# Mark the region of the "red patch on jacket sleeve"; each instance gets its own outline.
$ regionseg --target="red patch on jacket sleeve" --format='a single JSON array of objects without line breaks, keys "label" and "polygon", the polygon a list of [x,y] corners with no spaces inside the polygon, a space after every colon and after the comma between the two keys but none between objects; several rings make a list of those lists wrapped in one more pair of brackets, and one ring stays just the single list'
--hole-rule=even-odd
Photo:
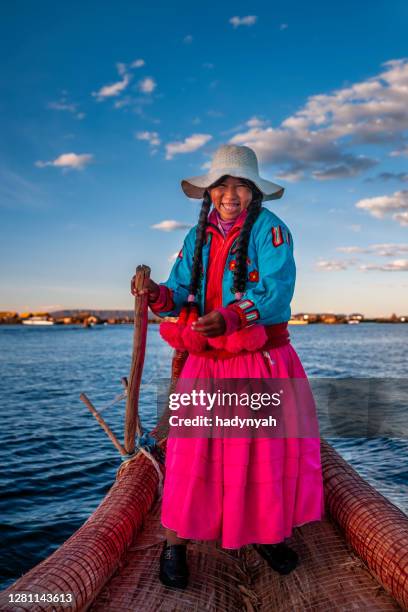
[{"label": "red patch on jacket sleeve", "polygon": [[276,226],[278,227],[272,227],[272,240],[274,247],[276,247],[280,246],[284,242],[282,229],[280,225]]}]

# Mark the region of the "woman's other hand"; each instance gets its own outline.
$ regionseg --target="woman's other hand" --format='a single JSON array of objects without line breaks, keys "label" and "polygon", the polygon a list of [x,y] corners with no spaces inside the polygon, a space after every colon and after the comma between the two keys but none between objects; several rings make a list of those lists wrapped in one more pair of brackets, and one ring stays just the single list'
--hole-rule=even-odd
[{"label": "woman's other hand", "polygon": [[133,296],[139,295],[148,294],[148,302],[151,303],[157,300],[159,296],[160,290],[160,286],[151,279],[149,278],[145,279],[144,286],[141,290],[137,291],[135,285],[136,276],[133,276],[131,280],[131,292]]},{"label": "woman's other hand", "polygon": [[201,333],[205,336],[210,337],[215,337],[221,335],[225,332],[226,328],[226,323],[224,318],[221,313],[214,309],[213,311],[199,318],[196,322],[192,323],[192,328],[193,330]]}]

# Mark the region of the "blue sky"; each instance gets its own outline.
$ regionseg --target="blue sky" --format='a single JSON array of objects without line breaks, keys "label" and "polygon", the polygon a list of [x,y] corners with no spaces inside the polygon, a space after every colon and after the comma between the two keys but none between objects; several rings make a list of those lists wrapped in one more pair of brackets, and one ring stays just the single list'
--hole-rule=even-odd
[{"label": "blue sky", "polygon": [[[4,2],[1,9],[0,32],[1,63],[0,128],[1,309],[36,310],[62,308],[132,308],[129,280],[137,263],[149,263],[155,281],[166,280],[174,253],[179,250],[188,226],[196,223],[200,202],[187,199],[180,187],[180,179],[205,172],[214,150],[222,143],[248,144],[257,152],[262,175],[286,187],[284,198],[267,206],[285,221],[293,233],[298,276],[292,311],[362,312],[369,315],[407,314],[408,262],[408,52],[406,40],[408,9],[407,2],[305,2],[141,3],[119,1],[54,3],[44,0],[40,3],[28,1]],[[177,221],[171,232],[151,227],[165,221]]]}]

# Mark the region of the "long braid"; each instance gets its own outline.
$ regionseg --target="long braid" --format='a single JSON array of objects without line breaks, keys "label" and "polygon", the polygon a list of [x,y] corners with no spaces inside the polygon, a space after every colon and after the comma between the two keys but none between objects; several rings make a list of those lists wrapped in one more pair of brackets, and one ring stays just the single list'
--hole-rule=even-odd
[{"label": "long braid", "polygon": [[261,210],[262,202],[262,194],[256,189],[252,200],[248,207],[248,212],[244,223],[239,235],[237,243],[236,260],[236,266],[234,272],[234,285],[233,289],[234,293],[244,293],[246,288],[247,276],[247,257],[249,240],[252,228]]},{"label": "long braid", "polygon": [[197,294],[200,277],[202,258],[202,250],[204,242],[206,228],[209,211],[212,203],[209,192],[206,189],[201,208],[197,227],[195,244],[192,268],[191,278],[189,290],[190,295],[195,296]]}]

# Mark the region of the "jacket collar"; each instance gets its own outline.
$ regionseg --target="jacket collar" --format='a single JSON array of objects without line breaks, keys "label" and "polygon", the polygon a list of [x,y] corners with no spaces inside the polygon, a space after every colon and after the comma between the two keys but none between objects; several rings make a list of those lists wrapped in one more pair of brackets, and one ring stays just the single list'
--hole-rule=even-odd
[{"label": "jacket collar", "polygon": [[[217,233],[218,235],[222,235],[220,230],[218,226],[218,214],[215,208],[213,208],[210,213],[208,217],[208,224],[205,232]],[[237,218],[234,224],[228,234],[227,237],[233,232],[236,233],[243,225],[247,215],[247,210],[243,210]]]}]

